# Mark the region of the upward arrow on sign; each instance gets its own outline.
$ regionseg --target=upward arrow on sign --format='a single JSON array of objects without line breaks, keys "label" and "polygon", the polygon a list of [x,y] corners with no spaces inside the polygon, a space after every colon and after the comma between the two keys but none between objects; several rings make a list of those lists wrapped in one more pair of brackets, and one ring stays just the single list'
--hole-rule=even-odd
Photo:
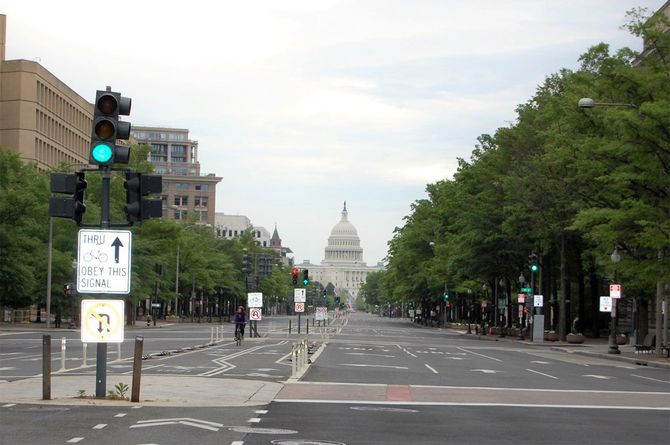
[{"label": "upward arrow on sign", "polygon": [[115,263],[119,263],[119,248],[122,247],[123,247],[123,245],[119,238],[117,236],[113,243],[110,245],[115,248],[115,256],[114,254],[115,259]]}]

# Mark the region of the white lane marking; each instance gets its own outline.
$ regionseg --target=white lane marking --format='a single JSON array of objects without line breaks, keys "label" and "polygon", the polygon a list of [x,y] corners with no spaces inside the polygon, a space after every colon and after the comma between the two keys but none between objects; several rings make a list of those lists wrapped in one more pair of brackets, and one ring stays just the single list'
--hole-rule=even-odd
[{"label": "white lane marking", "polygon": [[13,403],[9,403],[1,406],[4,408],[8,408],[17,405]]},{"label": "white lane marking", "polygon": [[113,417],[120,418],[124,417],[128,414],[126,413],[119,413],[117,414]]},{"label": "white lane marking", "polygon": [[92,429],[96,429],[100,430],[105,428],[108,425],[106,424],[98,424],[93,427],[92,428]]},{"label": "white lane marking", "polygon": [[191,426],[212,431],[219,431],[220,427],[223,427],[223,424],[196,419],[186,418],[174,418],[172,419],[161,419],[143,420],[139,421],[134,425],[132,425],[128,428],[136,428],[168,425],[175,424],[179,424]]},{"label": "white lane marking", "polygon": [[636,367],[632,366],[619,365],[615,366],[618,368],[629,369],[636,369]]},{"label": "white lane marking", "polygon": [[75,437],[67,441],[67,443],[77,443],[84,439],[84,437]]},{"label": "white lane marking", "polygon": [[235,441],[231,442],[231,445],[242,445],[245,443],[242,441]]},{"label": "white lane marking", "polygon": [[408,367],[399,366],[381,365],[377,365],[357,364],[348,364],[344,363],[346,364],[339,364],[342,366],[364,367],[379,367],[383,368],[402,369],[408,369]]},{"label": "white lane marking", "polygon": [[526,370],[540,375],[554,379],[558,379],[557,377],[547,374],[537,371],[530,369],[527,368]]},{"label": "white lane marking", "polygon": [[345,353],[345,355],[349,355],[368,356],[384,357],[388,358],[395,358],[395,356],[391,355],[380,354],[360,353]]},{"label": "white lane marking", "polygon": [[487,374],[494,374],[500,372],[504,372],[502,371],[498,371],[487,369],[473,369],[470,371],[477,372],[481,372]]},{"label": "white lane marking", "polygon": [[[670,407],[627,406],[595,405],[587,405],[533,404],[495,403],[446,402],[428,402],[402,401],[401,405],[422,406],[475,406],[498,407],[548,408],[571,409],[601,409],[624,410],[670,411]],[[273,402],[282,403],[303,403],[354,404],[377,405],[399,405],[398,401],[363,401],[341,400],[315,399],[274,399]]]},{"label": "white lane marking", "polygon": [[255,410],[254,413],[259,414],[267,414],[268,412],[268,410]]},{"label": "white lane marking", "polygon": [[438,374],[438,371],[431,367],[430,365],[426,364],[425,365],[426,367],[433,372],[433,373]]},{"label": "white lane marking", "polygon": [[464,358],[460,357],[445,357],[445,359],[458,360],[464,360]]},{"label": "white lane marking", "polygon": [[261,421],[261,419],[259,418],[251,418],[246,422],[251,423],[260,423]]},{"label": "white lane marking", "polygon": [[661,380],[643,376],[633,374],[629,374],[634,377],[635,377],[649,380],[657,382],[670,384],[670,381]]},{"label": "white lane marking", "polygon": [[540,364],[550,364],[550,362],[542,361],[532,361],[529,363]]},{"label": "white lane marking", "polygon": [[0,371],[5,371],[17,369],[16,367],[0,367]]},{"label": "white lane marking", "polygon": [[397,347],[415,358],[417,358],[417,356],[401,346],[397,344],[396,345]]},{"label": "white lane marking", "polygon": [[600,375],[581,375],[584,377],[589,377],[598,379],[602,379],[607,380],[612,379],[615,377]]},{"label": "white lane marking", "polygon": [[492,360],[499,362],[502,362],[502,360],[492,357],[482,354],[474,352],[471,351],[461,347],[458,347],[458,349],[468,353],[476,355]]}]

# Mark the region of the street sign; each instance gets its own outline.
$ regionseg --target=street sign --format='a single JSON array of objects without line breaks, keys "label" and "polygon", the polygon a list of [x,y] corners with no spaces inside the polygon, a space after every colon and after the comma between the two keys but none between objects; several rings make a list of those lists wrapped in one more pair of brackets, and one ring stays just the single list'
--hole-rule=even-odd
[{"label": "street sign", "polygon": [[78,293],[130,294],[131,270],[131,247],[132,235],[130,231],[99,230],[81,229],[78,233],[77,289]]},{"label": "street sign", "polygon": [[527,294],[522,293],[518,294],[518,303],[520,304],[525,303],[525,299],[526,295]]},{"label": "street sign", "polygon": [[249,313],[249,319],[255,321],[260,321],[262,318],[262,310],[259,306],[254,308],[250,308]]},{"label": "street sign", "polygon": [[532,290],[530,287],[522,287],[521,290],[521,292],[525,293],[529,293],[533,291]]},{"label": "street sign", "polygon": [[611,312],[612,310],[612,297],[606,296],[600,296],[600,312]]},{"label": "street sign", "polygon": [[298,313],[303,313],[305,309],[305,303],[303,302],[295,302],[295,312]]},{"label": "street sign", "polygon": [[315,318],[315,320],[319,321],[323,320],[327,320],[328,316],[328,308],[326,307],[316,307]]},{"label": "street sign", "polygon": [[621,296],[621,285],[619,284],[611,284],[610,287],[610,295],[608,295],[612,298],[620,298]]},{"label": "street sign", "polygon": [[534,295],[534,307],[543,307],[543,295]]},{"label": "street sign", "polygon": [[294,302],[297,303],[305,303],[306,301],[306,290],[303,288],[298,288],[294,289]]},{"label": "street sign", "polygon": [[84,299],[81,303],[81,341],[84,343],[122,343],[124,340],[124,300],[118,300]]},{"label": "street sign", "polygon": [[258,292],[251,292],[253,293],[248,293],[248,296],[247,307],[252,308],[260,308],[263,306],[262,297],[263,297],[262,293]]}]

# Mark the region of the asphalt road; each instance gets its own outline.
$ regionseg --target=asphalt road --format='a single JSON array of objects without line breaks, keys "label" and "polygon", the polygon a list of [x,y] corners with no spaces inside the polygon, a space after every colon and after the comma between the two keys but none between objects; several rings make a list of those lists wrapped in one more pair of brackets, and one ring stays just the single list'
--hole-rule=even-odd
[{"label": "asphalt road", "polygon": [[[403,320],[381,318],[364,314],[353,314],[338,336],[333,336],[300,381],[288,380],[290,368],[286,353],[298,335],[289,336],[284,328],[268,329],[262,339],[247,340],[241,348],[223,340],[216,345],[143,361],[143,376],[162,375],[219,379],[230,377],[281,382],[285,385],[270,404],[256,407],[174,407],[142,406],[138,408],[99,406],[0,405],[0,435],[2,443],[187,444],[273,444],[277,445],[362,444],[563,444],[666,444],[670,436],[670,374],[667,370],[567,353],[544,346],[479,338],[454,331],[422,328]],[[0,336],[0,381],[37,371],[29,357],[38,353],[39,334],[13,334]],[[156,352],[210,340],[208,331],[197,325],[181,325],[143,331],[148,348]],[[110,373],[128,373],[123,360],[108,363]],[[64,372],[80,375],[94,373],[94,369],[75,367]],[[322,337],[312,329],[309,340],[320,341]],[[78,351],[74,346],[72,366]]]}]

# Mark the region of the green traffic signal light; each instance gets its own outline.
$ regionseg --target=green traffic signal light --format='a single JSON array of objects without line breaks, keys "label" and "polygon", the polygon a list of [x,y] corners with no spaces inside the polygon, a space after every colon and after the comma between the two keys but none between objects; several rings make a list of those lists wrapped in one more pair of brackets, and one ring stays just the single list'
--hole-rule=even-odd
[{"label": "green traffic signal light", "polygon": [[530,268],[531,272],[537,272],[539,270],[539,266],[536,264],[531,264]]},{"label": "green traffic signal light", "polygon": [[94,162],[100,164],[105,164],[109,163],[112,159],[113,155],[113,149],[107,144],[102,143],[94,146],[91,151],[91,155]]}]

